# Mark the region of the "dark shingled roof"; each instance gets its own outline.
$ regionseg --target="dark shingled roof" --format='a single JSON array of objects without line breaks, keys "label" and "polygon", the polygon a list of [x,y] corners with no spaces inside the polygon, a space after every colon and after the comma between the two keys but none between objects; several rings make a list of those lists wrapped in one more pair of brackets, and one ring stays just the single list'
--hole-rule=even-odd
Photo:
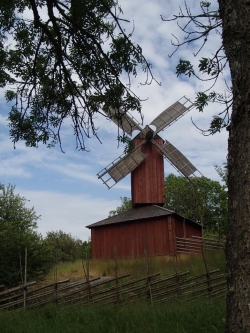
[{"label": "dark shingled roof", "polygon": [[131,210],[125,212],[105,219],[90,225],[86,226],[88,228],[92,228],[106,225],[119,223],[131,221],[134,221],[148,218],[157,217],[169,215],[174,213],[174,212],[160,206],[154,205],[147,205],[149,206],[145,206],[131,209]]},{"label": "dark shingled roof", "polygon": [[[130,210],[125,212],[108,218],[87,226],[86,227],[91,229],[92,228],[103,226],[107,225],[120,223],[145,219],[149,218],[165,216],[173,214],[179,216],[179,215],[172,211],[157,205],[150,205],[141,207],[137,208],[134,208]],[[195,222],[188,219],[185,219],[188,221],[195,224],[200,225],[200,224]]]}]

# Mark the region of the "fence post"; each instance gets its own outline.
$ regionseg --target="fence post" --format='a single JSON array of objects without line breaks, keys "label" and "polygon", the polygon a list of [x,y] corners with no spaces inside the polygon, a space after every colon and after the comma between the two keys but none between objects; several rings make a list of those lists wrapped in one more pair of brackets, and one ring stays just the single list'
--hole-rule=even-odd
[{"label": "fence post", "polygon": [[179,299],[180,296],[180,278],[178,272],[179,271],[178,267],[177,254],[175,257],[175,269],[176,273],[177,289],[177,295]]},{"label": "fence post", "polygon": [[89,277],[89,267],[87,263],[87,272],[86,272],[83,260],[82,263],[82,264],[85,276],[87,282],[88,292],[88,303],[92,297],[91,294],[90,286]]},{"label": "fence post", "polygon": [[208,292],[209,294],[212,290],[212,287],[211,282],[210,275],[207,265],[205,258],[203,245],[201,248],[202,250],[202,254],[205,267],[206,271],[207,282],[208,288]]},{"label": "fence post", "polygon": [[146,260],[146,264],[147,280],[147,284],[149,295],[151,305],[153,304],[153,300],[151,287],[149,273],[149,268],[148,257],[147,252],[145,247],[144,252]]},{"label": "fence post", "polygon": [[27,280],[27,249],[25,246],[25,261],[24,276],[24,281],[23,296],[23,302],[24,310],[26,309],[27,297],[27,286],[26,288]]},{"label": "fence post", "polygon": [[57,303],[57,261],[56,248],[54,248],[54,302]]},{"label": "fence post", "polygon": [[116,303],[120,302],[119,301],[119,295],[118,280],[118,270],[117,257],[116,252],[116,248],[114,245],[114,251],[115,267],[115,277],[116,281],[115,279],[116,285]]},{"label": "fence post", "polygon": [[56,304],[57,302],[57,291],[58,285],[56,281],[54,284],[54,300]]}]

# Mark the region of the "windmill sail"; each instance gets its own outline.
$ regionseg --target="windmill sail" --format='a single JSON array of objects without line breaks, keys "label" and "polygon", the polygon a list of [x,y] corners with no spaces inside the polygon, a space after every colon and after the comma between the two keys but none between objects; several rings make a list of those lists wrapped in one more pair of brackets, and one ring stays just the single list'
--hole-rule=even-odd
[{"label": "windmill sail", "polygon": [[159,132],[165,128],[169,126],[175,121],[176,121],[181,117],[193,107],[193,103],[191,102],[184,96],[178,101],[169,107],[159,115],[152,121],[150,125],[154,125],[156,128],[155,134]]},{"label": "windmill sail", "polygon": [[136,130],[137,130],[141,131],[142,129],[139,124],[132,115],[127,112],[128,113],[124,113],[121,109],[119,111],[114,109],[110,109],[108,115],[113,122],[120,128],[125,132],[131,136],[133,131]]},{"label": "windmill sail", "polygon": [[111,165],[104,169],[98,174],[98,178],[102,179],[103,183],[109,188],[113,186],[123,178],[133,171],[145,158],[147,154],[142,153],[140,146],[139,145],[138,148],[131,153],[123,157],[119,157],[118,161],[116,162],[114,161]]},{"label": "windmill sail", "polygon": [[193,164],[175,147],[170,143],[166,140],[164,144],[165,145],[159,146],[154,140],[154,143],[157,147],[163,154],[166,159],[182,174],[187,178],[196,172],[197,170]]}]

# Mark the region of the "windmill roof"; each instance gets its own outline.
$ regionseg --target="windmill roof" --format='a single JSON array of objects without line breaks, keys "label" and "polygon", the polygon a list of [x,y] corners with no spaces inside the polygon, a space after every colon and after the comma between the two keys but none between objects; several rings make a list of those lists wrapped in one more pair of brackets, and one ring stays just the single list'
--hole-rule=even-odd
[{"label": "windmill roof", "polygon": [[[173,214],[179,216],[181,216],[172,211],[167,209],[163,207],[155,205],[149,205],[145,206],[136,208],[132,208],[132,209],[123,213],[110,217],[87,226],[86,227],[91,229],[92,228],[99,227],[107,225],[122,223],[127,222],[137,221],[149,218],[165,216]],[[200,225],[199,223],[187,219],[188,222],[189,221],[195,224]]]},{"label": "windmill roof", "polygon": [[[144,134],[142,130],[141,132],[136,135],[133,139],[140,138],[145,139],[145,132]],[[145,126],[145,128],[146,130],[151,132],[154,133],[154,130],[152,128],[151,129],[149,125]],[[154,139],[160,139],[164,140],[157,134],[155,134]]]}]

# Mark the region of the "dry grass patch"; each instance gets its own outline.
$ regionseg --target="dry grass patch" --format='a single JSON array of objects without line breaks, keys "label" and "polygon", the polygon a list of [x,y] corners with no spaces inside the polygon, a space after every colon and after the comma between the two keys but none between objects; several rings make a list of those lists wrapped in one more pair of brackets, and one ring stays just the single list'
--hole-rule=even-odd
[{"label": "dry grass patch", "polygon": [[[101,276],[115,276],[117,271],[118,276],[130,274],[132,278],[139,278],[150,274],[159,273],[163,276],[169,275],[175,273],[176,271],[190,271],[190,274],[194,275],[206,272],[203,258],[201,254],[180,254],[178,257],[164,256],[146,258],[132,259],[123,259],[115,261],[116,260],[89,260],[89,275],[91,278]],[[43,283],[50,283],[54,282],[55,276],[57,281],[63,280],[68,278],[72,281],[79,280],[85,278],[85,274],[83,266],[84,263],[85,271],[87,271],[88,263],[87,261],[78,260],[74,262],[59,263],[55,269],[51,271],[47,278]],[[205,252],[205,258],[208,269],[211,270],[219,268],[223,272],[225,272],[225,256],[223,251]]]}]

